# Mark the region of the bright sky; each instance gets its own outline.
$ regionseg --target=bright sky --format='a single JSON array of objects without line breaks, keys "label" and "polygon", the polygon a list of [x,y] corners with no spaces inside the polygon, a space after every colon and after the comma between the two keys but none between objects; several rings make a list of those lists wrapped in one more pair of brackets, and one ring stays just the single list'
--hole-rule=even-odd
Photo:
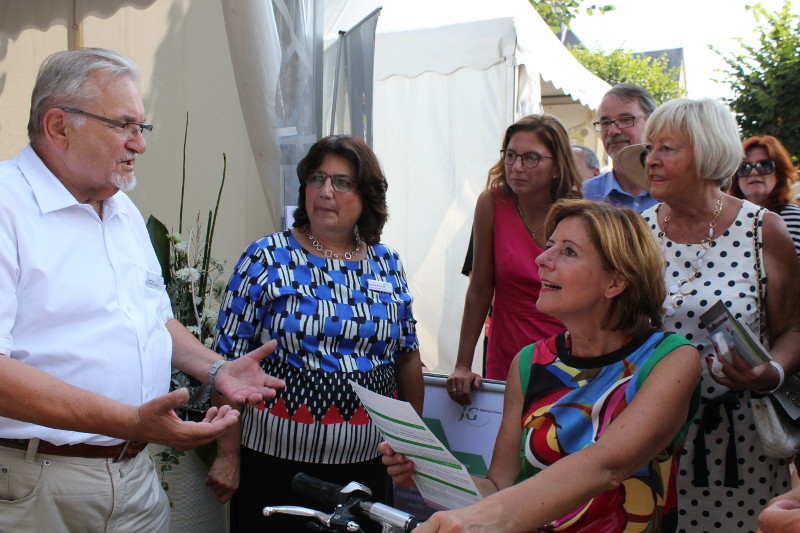
[{"label": "bright sky", "polygon": [[[590,0],[583,4],[612,4],[617,10],[605,14],[581,15],[571,22],[571,28],[586,45],[597,43],[605,50],[612,50],[619,47],[637,52],[683,47],[688,92],[690,97],[731,97],[729,85],[714,82],[713,79],[724,79],[724,74],[715,72],[716,69],[723,69],[727,66],[719,56],[708,48],[709,43],[729,56],[741,49],[733,38],[740,37],[753,46],[758,43],[753,13],[744,9],[746,5],[753,4],[758,0],[674,0],[667,2],[648,0]],[[778,11],[784,0],[759,0],[769,13]],[[800,13],[800,0],[792,0],[792,12]]]}]

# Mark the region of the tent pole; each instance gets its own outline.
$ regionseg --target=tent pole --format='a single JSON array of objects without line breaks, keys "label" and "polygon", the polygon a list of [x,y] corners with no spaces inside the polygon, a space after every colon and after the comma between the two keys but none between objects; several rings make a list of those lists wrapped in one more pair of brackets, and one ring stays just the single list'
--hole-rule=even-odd
[{"label": "tent pole", "polygon": [[334,77],[334,86],[332,100],[331,115],[331,119],[329,135],[333,135],[335,125],[337,98],[338,98],[339,78],[342,52],[344,47],[344,37],[347,31],[341,30],[339,32],[339,39],[335,72]]}]

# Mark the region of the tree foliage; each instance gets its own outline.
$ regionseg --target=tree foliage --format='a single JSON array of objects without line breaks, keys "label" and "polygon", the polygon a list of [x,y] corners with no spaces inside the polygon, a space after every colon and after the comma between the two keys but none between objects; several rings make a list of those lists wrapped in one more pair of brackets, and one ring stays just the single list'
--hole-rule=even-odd
[{"label": "tree foliage", "polygon": [[[675,68],[669,70],[666,57],[652,58],[619,48],[608,53],[597,45],[590,47],[579,46],[570,49],[574,56],[591,72],[612,85],[619,83],[632,83],[647,88],[654,96],[659,103],[664,101],[685,95],[678,81]],[[568,27],[573,19],[583,12],[589,15],[616,10],[613,5],[608,4],[584,6],[584,0],[529,0],[540,15],[555,33],[560,33],[561,29]]]},{"label": "tree foliage", "polygon": [[560,33],[562,26],[569,27],[571,21],[583,11],[588,15],[592,15],[595,11],[599,13],[604,13],[615,9],[614,5],[599,5],[593,4],[587,7],[582,7],[584,0],[530,0],[530,2],[552,30],[555,33]]},{"label": "tree foliage", "polygon": [[747,7],[754,15],[760,43],[756,46],[748,46],[740,39],[741,52],[728,57],[712,47],[727,63],[728,69],[723,71],[728,77],[725,82],[729,84],[734,94],[727,102],[736,114],[744,138],[761,134],[770,134],[781,140],[796,162],[800,154],[800,16],[791,12],[789,0],[784,0],[783,8],[774,13],[768,13],[760,3]]},{"label": "tree foliage", "polygon": [[648,89],[659,103],[686,95],[680,86],[676,73],[677,67],[669,69],[666,57],[654,58],[641,55],[619,48],[609,52],[603,50],[597,45],[587,47],[572,47],[571,52],[588,70],[611,85],[622,83],[632,83]]}]

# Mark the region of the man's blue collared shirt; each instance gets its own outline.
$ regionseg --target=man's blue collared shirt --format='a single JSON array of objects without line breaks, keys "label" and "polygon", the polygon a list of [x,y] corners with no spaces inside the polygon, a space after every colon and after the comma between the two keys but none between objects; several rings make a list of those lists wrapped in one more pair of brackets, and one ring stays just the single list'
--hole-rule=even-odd
[{"label": "man's blue collared shirt", "polygon": [[612,169],[612,171],[602,174],[590,179],[583,183],[584,199],[603,201],[622,207],[628,207],[640,213],[641,213],[659,202],[650,195],[648,191],[644,190],[635,198],[623,189],[617,180]]}]

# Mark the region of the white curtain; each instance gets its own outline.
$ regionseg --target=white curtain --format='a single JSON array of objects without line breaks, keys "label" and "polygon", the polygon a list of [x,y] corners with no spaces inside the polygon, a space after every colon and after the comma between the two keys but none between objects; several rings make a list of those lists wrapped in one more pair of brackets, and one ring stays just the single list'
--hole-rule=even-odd
[{"label": "white curtain", "polygon": [[273,214],[275,227],[280,227],[282,210],[281,190],[280,153],[277,141],[275,124],[276,108],[276,93],[281,61],[281,51],[272,3],[261,0],[222,0],[227,35],[239,99],[247,131],[264,193]]}]

